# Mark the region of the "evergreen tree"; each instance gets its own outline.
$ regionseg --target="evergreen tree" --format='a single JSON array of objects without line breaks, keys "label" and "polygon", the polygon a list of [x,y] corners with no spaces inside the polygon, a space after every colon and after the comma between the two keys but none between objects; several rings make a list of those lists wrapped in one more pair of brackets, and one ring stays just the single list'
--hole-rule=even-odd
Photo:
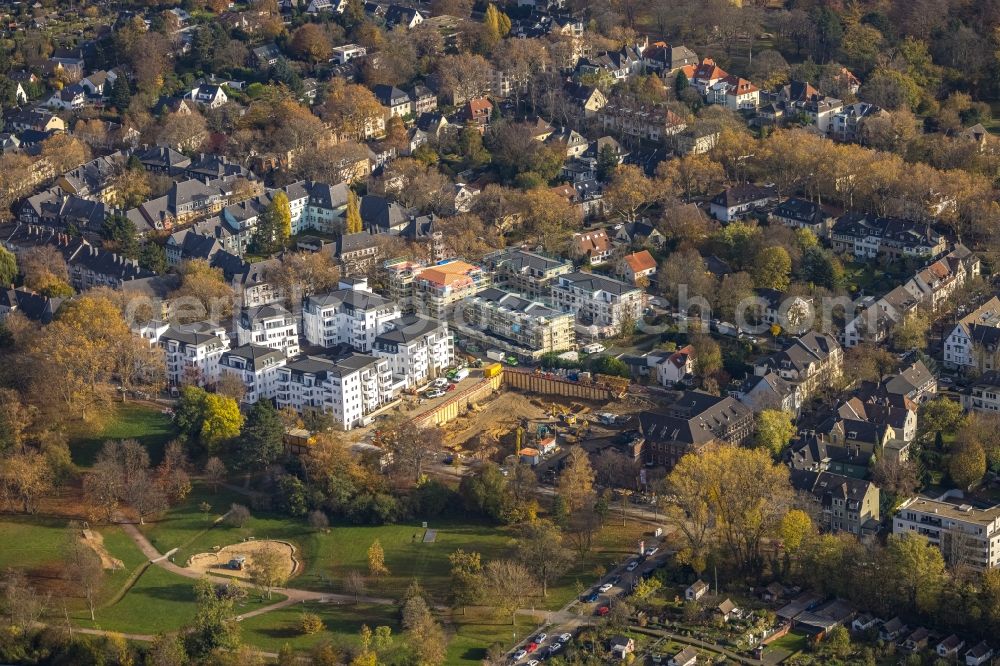
[{"label": "evergreen tree", "polygon": [[675,92],[678,99],[681,99],[682,93],[690,86],[688,78],[683,71],[679,71],[675,79]]},{"label": "evergreen tree", "polygon": [[249,413],[242,434],[240,443],[242,464],[251,469],[263,469],[277,460],[283,452],[283,443],[284,427],[277,411],[269,401],[263,400],[254,404]]},{"label": "evergreen tree", "polygon": [[362,231],[362,219],[360,213],[360,207],[359,198],[353,190],[350,190],[349,193],[346,214],[346,233],[358,233]]},{"label": "evergreen tree", "polygon": [[13,284],[14,279],[18,273],[18,269],[15,255],[0,245],[0,287],[7,287]]},{"label": "evergreen tree", "polygon": [[599,150],[596,168],[597,178],[602,181],[609,181],[613,176],[616,169],[620,162],[618,154],[611,145],[605,145]]},{"label": "evergreen tree", "polygon": [[111,103],[119,112],[123,112],[128,109],[131,101],[131,90],[127,78],[122,72],[116,79],[113,85],[111,96]]},{"label": "evergreen tree", "polygon": [[160,274],[165,273],[168,267],[164,248],[158,244],[150,241],[143,245],[138,258],[140,266],[145,269]]},{"label": "evergreen tree", "polygon": [[116,246],[119,253],[131,258],[137,258],[139,254],[138,234],[134,223],[122,214],[114,214],[105,219],[102,225],[102,236],[104,240],[113,242]]}]

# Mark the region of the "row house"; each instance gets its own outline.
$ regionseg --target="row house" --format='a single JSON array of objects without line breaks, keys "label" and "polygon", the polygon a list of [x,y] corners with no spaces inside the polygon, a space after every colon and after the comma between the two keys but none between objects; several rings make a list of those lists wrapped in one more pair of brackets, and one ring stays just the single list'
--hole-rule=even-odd
[{"label": "row house", "polygon": [[253,262],[249,262],[227,251],[223,250],[216,253],[211,262],[211,267],[220,269],[226,282],[237,296],[239,307],[250,308],[280,302],[286,297],[283,290],[271,281],[271,275],[282,267],[279,258]]},{"label": "row house", "polygon": [[592,273],[572,272],[557,277],[551,288],[551,302],[559,309],[576,314],[578,336],[596,338],[613,336],[619,334],[624,323],[637,322],[641,317],[644,301],[642,290],[630,284]]},{"label": "row house", "polygon": [[664,142],[669,138],[678,135],[688,127],[682,119],[663,105],[639,105],[627,102],[609,102],[597,111],[597,117],[603,130],[624,137],[631,137],[656,142]]},{"label": "row house", "polygon": [[1000,298],[994,296],[985,303],[961,318],[944,340],[944,367],[963,371],[983,373],[1000,369]]},{"label": "row house", "polygon": [[231,350],[223,352],[219,362],[220,378],[224,376],[232,376],[241,381],[245,389],[241,402],[245,405],[252,405],[261,400],[273,400],[277,393],[278,370],[287,364],[287,355],[272,347],[253,344],[244,344]]},{"label": "row house", "polygon": [[315,411],[330,415],[338,426],[347,431],[370,422],[376,412],[394,403],[401,388],[394,385],[389,361],[383,358],[355,353],[332,357],[306,356],[290,362],[278,369],[276,403],[279,409],[291,409],[299,413]]},{"label": "row house", "polygon": [[575,347],[574,318],[573,313],[557,310],[540,302],[527,299],[512,293],[491,287],[464,301],[461,312],[462,316],[452,324],[461,332],[490,348],[498,348],[527,361],[536,361],[545,353],[565,351]]},{"label": "row house", "polygon": [[388,361],[394,385],[402,384],[406,388],[414,388],[443,375],[447,369],[455,364],[453,337],[446,323],[417,315],[406,315],[387,322],[385,331],[375,337],[371,354]]},{"label": "row house", "polygon": [[975,411],[983,413],[1000,413],[1000,371],[989,371],[984,373],[968,388],[961,394],[961,403],[964,410]]},{"label": "row house", "polygon": [[883,256],[891,258],[914,257],[933,257],[942,254],[946,247],[946,240],[926,223],[896,218],[879,217],[866,213],[849,213],[839,217],[832,228],[830,237],[835,250],[848,252],[859,258],[874,259]]},{"label": "row house", "polygon": [[789,383],[797,385],[801,390],[803,399],[806,399],[822,387],[835,385],[842,373],[843,351],[840,345],[834,337],[826,334],[810,331],[795,339],[781,351],[757,361],[754,366],[754,374],[760,376],[773,372]]},{"label": "row house", "polygon": [[299,352],[298,322],[295,316],[279,304],[268,304],[245,309],[241,312],[236,325],[237,341],[239,345],[254,345],[266,347],[280,351],[287,357],[297,356]]},{"label": "row house", "polygon": [[366,279],[342,279],[337,290],[327,294],[309,296],[304,300],[302,314],[302,332],[309,344],[328,348],[346,344],[360,352],[367,353],[371,351],[378,336],[388,330],[388,324],[401,316],[400,308],[396,303],[370,291]]}]

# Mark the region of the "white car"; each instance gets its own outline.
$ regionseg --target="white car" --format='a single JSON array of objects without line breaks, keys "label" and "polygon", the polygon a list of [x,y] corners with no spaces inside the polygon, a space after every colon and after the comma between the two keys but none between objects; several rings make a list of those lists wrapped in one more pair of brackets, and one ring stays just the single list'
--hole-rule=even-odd
[{"label": "white car", "polygon": [[563,646],[559,643],[555,643],[548,648],[549,655],[553,655],[560,651]]},{"label": "white car", "polygon": [[513,661],[519,661],[528,655],[527,651],[523,649],[520,649],[512,655]]},{"label": "white car", "polygon": [[605,593],[611,590],[613,586],[611,583],[605,583],[598,588],[600,593]]},{"label": "white car", "polygon": [[648,557],[655,555],[658,551],[658,547],[650,547],[646,549],[645,554]]},{"label": "white car", "polygon": [[626,567],[626,571],[630,572],[635,570],[638,566],[638,562],[634,560],[633,559]]},{"label": "white car", "polygon": [[547,638],[548,637],[546,633],[540,633],[533,639],[533,643],[534,642],[540,645],[540,644],[544,643]]},{"label": "white car", "polygon": [[438,398],[445,395],[445,391],[438,389],[434,389],[426,393],[427,398],[433,399]]},{"label": "white car", "polygon": [[582,347],[581,350],[586,353],[591,354],[599,353],[605,351],[605,346],[599,343],[592,343]]},{"label": "white car", "polygon": [[438,377],[433,381],[432,386],[439,388],[443,388],[448,385],[449,382],[447,378],[443,377]]},{"label": "white car", "polygon": [[529,660],[531,661],[527,662],[526,666],[539,666],[540,662],[537,660]]},{"label": "white car", "polygon": [[568,633],[564,633],[559,636],[559,642],[564,644],[569,642],[573,639],[572,634]]}]

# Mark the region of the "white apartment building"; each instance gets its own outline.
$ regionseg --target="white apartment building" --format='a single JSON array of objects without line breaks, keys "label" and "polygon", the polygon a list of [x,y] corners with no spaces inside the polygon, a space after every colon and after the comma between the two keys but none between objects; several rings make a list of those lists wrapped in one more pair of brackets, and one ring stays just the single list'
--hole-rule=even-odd
[{"label": "white apartment building", "polygon": [[331,54],[331,61],[341,65],[345,64],[357,58],[365,57],[367,54],[365,47],[354,44],[348,44],[343,46],[333,47]]},{"label": "white apartment building", "polygon": [[268,347],[251,344],[246,344],[223,353],[219,362],[220,376],[231,375],[241,380],[246,390],[242,400],[243,404],[250,405],[262,400],[274,399],[277,392],[278,369],[285,366],[287,359],[281,351]]},{"label": "white apartment building", "polygon": [[314,409],[331,415],[345,431],[367,423],[375,412],[393,402],[398,394],[393,382],[389,361],[385,359],[356,353],[331,358],[306,356],[291,362],[278,369],[276,402],[279,409],[290,408],[300,413]]},{"label": "white apartment building", "polygon": [[574,272],[558,276],[552,286],[551,297],[555,306],[561,310],[576,314],[577,334],[593,338],[617,335],[624,321],[629,320],[637,322],[641,317],[643,305],[643,291],[634,285],[592,273]]},{"label": "white apartment building", "polygon": [[944,365],[949,368],[967,371],[987,372],[1000,369],[1000,348],[1000,298],[994,297],[984,304],[958,321],[954,328],[944,341]]},{"label": "white apartment building", "polygon": [[461,333],[487,346],[515,354],[526,361],[537,360],[543,353],[572,350],[575,346],[574,313],[554,309],[546,305],[497,288],[489,288],[463,302],[462,316],[452,323]]},{"label": "white apartment building", "polygon": [[388,330],[376,337],[372,354],[389,362],[394,384],[406,388],[419,386],[443,374],[446,369],[454,365],[455,359],[453,338],[445,323],[417,315],[406,315],[388,323]]},{"label": "white apartment building", "polygon": [[304,300],[302,315],[303,335],[310,344],[329,348],[341,344],[346,344],[361,352],[367,353],[372,350],[376,337],[388,329],[388,323],[400,317],[400,309],[397,304],[370,291],[366,279],[351,279],[340,280],[338,290],[328,294],[310,296]]},{"label": "white apartment building", "polygon": [[418,311],[434,319],[445,320],[449,318],[460,301],[490,286],[492,278],[490,273],[477,266],[458,260],[446,261],[428,267],[417,263],[399,259],[386,262],[384,266],[388,274],[390,296],[406,312]]},{"label": "white apartment building", "polygon": [[204,386],[213,384],[219,379],[219,362],[223,353],[229,349],[230,341],[223,327],[205,322],[170,326],[161,330],[154,341],[164,350],[167,380],[170,387],[178,387],[184,385],[193,385]]},{"label": "white apartment building", "polygon": [[1000,505],[979,509],[969,504],[960,504],[920,497],[914,497],[904,502],[893,518],[893,534],[907,533],[920,535],[942,550],[945,560],[951,564],[961,564],[980,571],[996,567],[1000,562]]},{"label": "white apartment building", "polygon": [[237,324],[236,331],[238,345],[252,344],[267,347],[281,351],[289,358],[298,354],[300,350],[299,344],[298,323],[296,317],[282,306],[275,304],[268,304],[242,310]]}]

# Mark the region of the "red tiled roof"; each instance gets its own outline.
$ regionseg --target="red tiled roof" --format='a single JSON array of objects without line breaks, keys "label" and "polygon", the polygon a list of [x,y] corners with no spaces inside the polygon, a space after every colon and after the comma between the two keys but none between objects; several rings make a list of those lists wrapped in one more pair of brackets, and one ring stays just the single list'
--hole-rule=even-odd
[{"label": "red tiled roof", "polygon": [[656,262],[648,250],[644,250],[625,256],[624,259],[634,274],[637,274],[643,271],[656,268]]}]

